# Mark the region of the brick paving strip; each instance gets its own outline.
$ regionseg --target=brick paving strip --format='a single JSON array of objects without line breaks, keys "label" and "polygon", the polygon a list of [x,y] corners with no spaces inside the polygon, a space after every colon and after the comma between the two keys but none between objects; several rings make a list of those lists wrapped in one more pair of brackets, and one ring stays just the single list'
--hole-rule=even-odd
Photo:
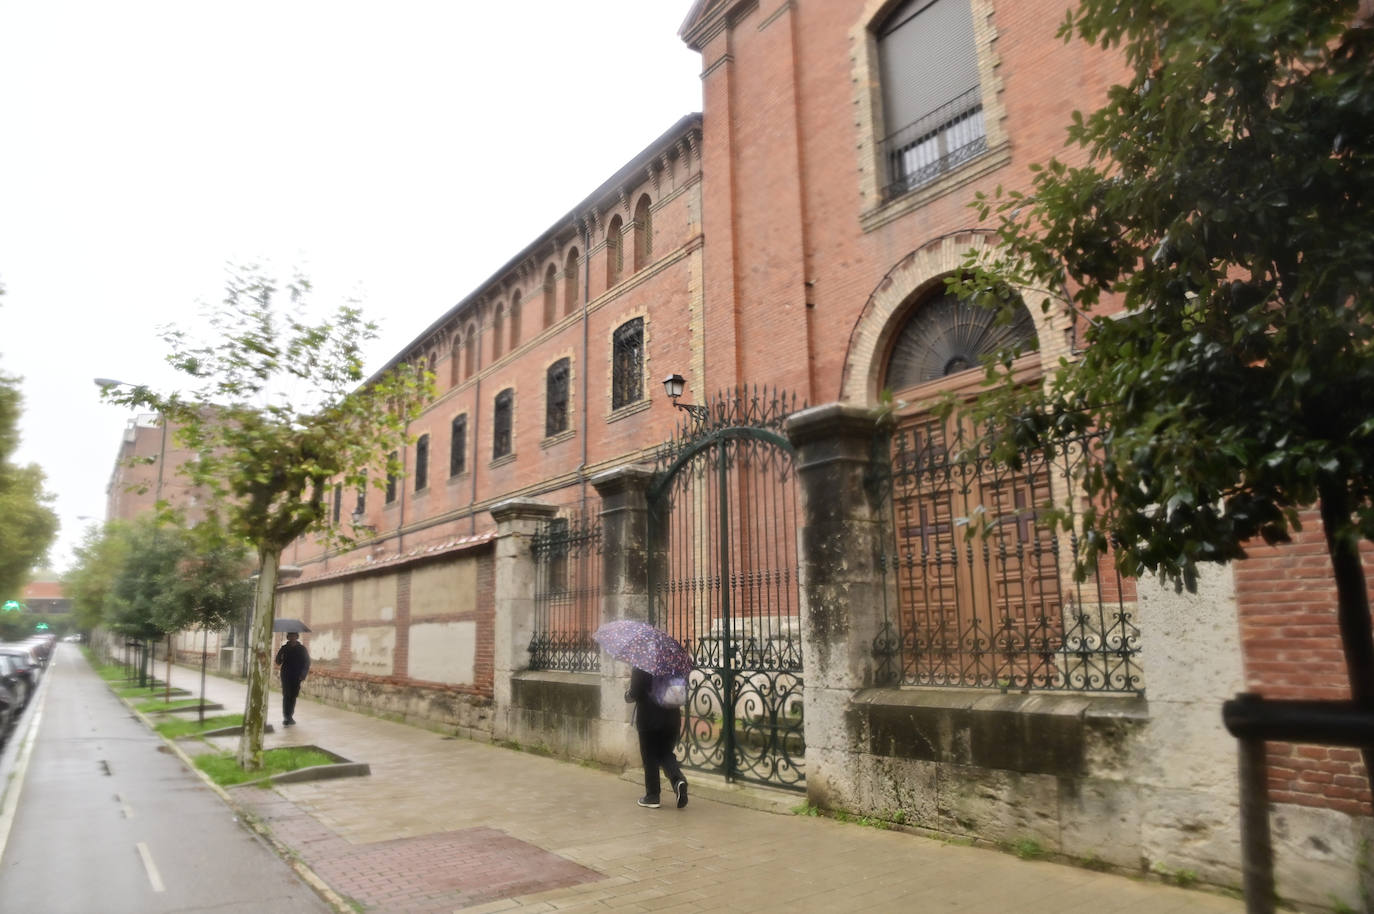
[{"label": "brick paving strip", "polygon": [[396,914],[435,914],[506,898],[567,888],[604,879],[604,875],[490,827],[477,827],[354,846],[294,804],[273,791],[247,787],[234,790],[234,800],[261,820],[278,839],[296,851],[304,863],[337,892],[369,908]]}]

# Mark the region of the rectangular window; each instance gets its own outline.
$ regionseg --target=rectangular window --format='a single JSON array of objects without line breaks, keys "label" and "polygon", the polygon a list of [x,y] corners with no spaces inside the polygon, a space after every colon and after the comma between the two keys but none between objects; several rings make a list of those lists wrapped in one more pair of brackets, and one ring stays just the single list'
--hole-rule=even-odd
[{"label": "rectangular window", "polygon": [[358,487],[356,494],[356,500],[353,519],[355,523],[360,522],[365,517],[366,509],[366,484],[365,482]]},{"label": "rectangular window", "polygon": [[941,174],[986,151],[987,145],[970,0],[909,0],[895,9],[878,31],[880,75],[885,123],[888,136],[881,142],[887,173],[884,197],[889,200],[936,179]]},{"label": "rectangular window", "polygon": [[394,451],[388,454],[388,461],[385,494],[385,503],[389,505],[396,501],[397,494],[397,477],[392,468],[395,466],[398,460],[398,453]]},{"label": "rectangular window", "polygon": [[502,391],[495,397],[493,419],[493,459],[498,459],[512,453],[512,432],[513,390],[508,388]]},{"label": "rectangular window", "polygon": [[416,444],[415,491],[419,492],[427,487],[429,454],[429,435],[421,435]]},{"label": "rectangular window", "polygon": [[333,488],[332,523],[336,525],[340,523],[341,519],[343,494],[343,487],[341,483],[336,483]]},{"label": "rectangular window", "polygon": [[612,408],[618,409],[643,399],[643,367],[644,363],[643,338],[643,318],[636,318],[625,323],[613,333],[613,375]]},{"label": "rectangular window", "polygon": [[450,477],[457,476],[465,472],[466,440],[466,415],[461,415],[454,418],[451,423],[450,446]]},{"label": "rectangular window", "polygon": [[566,431],[568,427],[568,412],[569,390],[570,360],[566,357],[556,362],[548,369],[546,379],[546,437],[551,437]]}]

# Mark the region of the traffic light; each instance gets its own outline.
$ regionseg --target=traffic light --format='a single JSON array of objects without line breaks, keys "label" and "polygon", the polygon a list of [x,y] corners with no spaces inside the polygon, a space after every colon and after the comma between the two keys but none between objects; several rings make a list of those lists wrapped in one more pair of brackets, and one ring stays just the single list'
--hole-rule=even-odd
[{"label": "traffic light", "polygon": [[23,611],[25,607],[20,601],[11,599],[5,602],[2,607],[4,612],[18,612]]}]

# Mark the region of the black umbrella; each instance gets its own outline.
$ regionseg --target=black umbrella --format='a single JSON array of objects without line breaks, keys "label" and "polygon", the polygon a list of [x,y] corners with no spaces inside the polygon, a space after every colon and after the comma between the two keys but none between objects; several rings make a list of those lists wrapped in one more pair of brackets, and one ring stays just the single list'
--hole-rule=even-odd
[{"label": "black umbrella", "polygon": [[298,619],[284,618],[276,618],[273,623],[273,632],[309,632],[312,630],[305,623]]}]

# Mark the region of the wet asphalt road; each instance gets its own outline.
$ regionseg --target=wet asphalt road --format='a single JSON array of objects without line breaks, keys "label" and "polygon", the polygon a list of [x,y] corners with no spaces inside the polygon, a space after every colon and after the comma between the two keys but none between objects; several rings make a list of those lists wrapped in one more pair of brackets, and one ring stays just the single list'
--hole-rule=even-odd
[{"label": "wet asphalt road", "polygon": [[[55,914],[149,914],[212,911],[217,914],[332,911],[266,843],[235,820],[234,812],[151,733],[91,670],[75,645],[60,644],[37,695],[4,749],[0,772],[6,787],[0,813],[0,911],[51,912]],[[30,726],[33,742],[25,763],[25,730]]]}]

